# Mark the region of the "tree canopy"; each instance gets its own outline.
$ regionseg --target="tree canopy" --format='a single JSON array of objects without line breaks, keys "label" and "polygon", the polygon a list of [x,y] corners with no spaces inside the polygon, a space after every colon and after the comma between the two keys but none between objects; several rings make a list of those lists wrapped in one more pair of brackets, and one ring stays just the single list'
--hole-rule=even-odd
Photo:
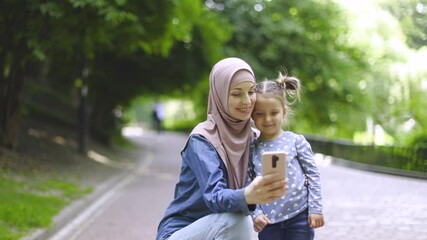
[{"label": "tree canopy", "polygon": [[113,117],[111,112],[117,105],[126,104],[134,97],[149,92],[159,92],[181,86],[186,81],[196,81],[202,71],[220,51],[221,43],[227,38],[225,30],[215,29],[219,20],[203,8],[203,3],[186,0],[141,1],[79,0],[64,1],[52,0],[50,1],[4,1],[0,12],[1,35],[0,56],[0,66],[2,70],[0,103],[1,109],[0,128],[1,144],[10,148],[16,148],[16,139],[22,107],[25,82],[37,80],[32,69],[45,69],[38,72],[40,84],[46,84],[70,98],[75,94],[75,86],[81,87],[83,71],[88,73],[89,96],[91,104],[91,124],[94,134],[107,141],[114,129]]},{"label": "tree canopy", "polygon": [[366,131],[370,119],[400,142],[426,133],[425,118],[427,113],[422,104],[426,89],[426,70],[420,62],[426,55],[426,24],[427,4],[425,0],[366,1],[362,3],[351,1],[303,0],[208,0],[204,1],[182,0],[133,1],[121,0],[65,0],[22,1],[4,0],[0,9],[0,90],[0,144],[12,149],[17,147],[16,137],[22,112],[32,114],[43,107],[45,112],[53,112],[53,101],[47,101],[34,108],[32,98],[40,87],[56,93],[54,97],[76,108],[79,103],[79,95],[86,83],[89,91],[91,133],[106,143],[118,130],[113,110],[128,107],[137,96],[162,94],[168,96],[178,93],[193,101],[199,117],[193,121],[205,119],[209,70],[216,61],[223,57],[234,56],[243,58],[254,68],[258,82],[265,78],[274,79],[279,71],[284,71],[301,79],[303,86],[303,100],[295,106],[295,114],[288,127],[296,131],[334,137],[354,138],[355,133]]}]

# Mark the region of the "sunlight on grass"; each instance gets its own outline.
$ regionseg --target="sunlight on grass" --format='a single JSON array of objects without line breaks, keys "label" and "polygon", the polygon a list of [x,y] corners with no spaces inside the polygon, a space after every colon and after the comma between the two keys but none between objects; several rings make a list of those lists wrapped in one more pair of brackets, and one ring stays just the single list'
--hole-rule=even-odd
[{"label": "sunlight on grass", "polygon": [[116,161],[112,160],[107,157],[96,152],[92,150],[89,150],[88,153],[88,157],[93,160],[99,162],[99,163],[107,165],[111,167],[126,169],[133,167],[133,163],[127,160],[120,161]]},{"label": "sunlight on grass", "polygon": [[19,239],[24,236],[30,231],[37,228],[45,228],[51,225],[53,217],[60,212],[60,210],[76,198],[92,191],[91,187],[83,189],[73,183],[55,179],[40,179],[34,178],[29,179],[24,176],[10,175],[1,171],[0,184],[0,197],[1,201],[0,208],[0,233],[1,239]]}]

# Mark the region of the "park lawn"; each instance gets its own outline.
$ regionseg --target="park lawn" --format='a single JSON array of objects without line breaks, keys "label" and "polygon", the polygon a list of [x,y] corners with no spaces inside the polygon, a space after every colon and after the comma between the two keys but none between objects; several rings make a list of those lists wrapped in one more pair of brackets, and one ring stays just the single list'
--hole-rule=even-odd
[{"label": "park lawn", "polygon": [[83,188],[79,187],[76,183],[71,182],[44,176],[39,176],[33,173],[13,173],[6,171],[0,170],[0,235],[2,240],[9,240],[20,239],[36,229],[49,227],[52,223],[52,219],[56,215],[67,205],[73,200],[93,191],[91,187]]}]

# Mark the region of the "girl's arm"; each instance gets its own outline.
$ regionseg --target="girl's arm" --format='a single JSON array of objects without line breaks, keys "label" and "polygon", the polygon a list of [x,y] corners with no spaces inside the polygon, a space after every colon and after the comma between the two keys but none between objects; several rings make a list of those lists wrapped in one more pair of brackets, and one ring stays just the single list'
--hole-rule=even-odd
[{"label": "girl's arm", "polygon": [[318,214],[322,214],[322,207],[321,182],[319,170],[316,164],[313,152],[310,145],[306,139],[300,134],[296,141],[297,157],[304,172],[307,176],[308,180],[308,207],[309,213]]}]

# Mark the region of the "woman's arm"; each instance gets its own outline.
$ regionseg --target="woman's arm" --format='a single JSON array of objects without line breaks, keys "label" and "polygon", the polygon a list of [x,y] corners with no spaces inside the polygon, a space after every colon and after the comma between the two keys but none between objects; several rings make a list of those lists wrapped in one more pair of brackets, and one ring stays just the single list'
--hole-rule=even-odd
[{"label": "woman's arm", "polygon": [[202,192],[203,198],[208,208],[213,212],[242,212],[246,214],[250,212],[247,205],[244,194],[244,189],[230,189],[228,185],[226,168],[218,154],[212,145],[201,135],[195,135],[191,136],[184,152],[185,156],[183,158],[191,169],[195,176]]}]

